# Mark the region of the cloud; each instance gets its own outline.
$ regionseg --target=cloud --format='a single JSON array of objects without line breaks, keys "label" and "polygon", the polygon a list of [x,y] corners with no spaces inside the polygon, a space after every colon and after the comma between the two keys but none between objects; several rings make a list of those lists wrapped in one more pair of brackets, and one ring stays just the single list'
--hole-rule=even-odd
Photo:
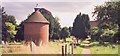
[{"label": "cloud", "polygon": [[[94,2],[9,2],[7,1],[14,1],[12,0],[6,0],[7,2],[6,2],[4,1],[2,4],[3,7],[5,7],[5,11],[6,10],[8,14],[13,15],[16,17],[18,25],[21,21],[22,21],[26,19],[28,15],[32,13],[34,10],[33,8],[37,5],[35,4],[40,4],[37,6],[42,7],[43,7],[52,12],[52,14],[60,18],[60,22],[62,26],[72,26],[72,24],[77,14],[80,12],[87,14],[89,14],[89,15],[91,19],[91,20],[95,19],[91,17],[93,15],[90,13],[94,11],[94,6],[100,4],[104,3],[105,0],[104,1],[102,0],[102,2],[98,2],[98,0]],[[17,1],[21,1],[23,0],[19,0]],[[58,1],[62,1],[64,0],[60,0]],[[66,21],[68,22],[63,22]]]},{"label": "cloud", "polygon": [[[108,1],[108,0],[2,0],[3,2],[101,2],[101,1]],[[109,1],[110,1],[110,0]]]}]

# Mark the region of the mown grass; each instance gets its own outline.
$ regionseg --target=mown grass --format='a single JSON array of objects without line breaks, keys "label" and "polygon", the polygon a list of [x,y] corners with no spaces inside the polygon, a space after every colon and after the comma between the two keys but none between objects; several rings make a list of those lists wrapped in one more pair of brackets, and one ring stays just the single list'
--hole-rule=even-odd
[{"label": "mown grass", "polygon": [[72,41],[72,38],[68,37],[70,38],[66,38],[66,41]]},{"label": "mown grass", "polygon": [[118,46],[118,56],[120,56],[120,43]]},{"label": "mown grass", "polygon": [[81,53],[83,49],[82,47],[78,46],[74,49],[74,54],[81,54]]},{"label": "mown grass", "polygon": [[0,55],[2,55],[2,45],[0,45]]},{"label": "mown grass", "polygon": [[90,44],[93,46],[89,49],[91,50],[91,54],[118,54],[118,44],[115,44],[115,48],[114,48],[109,44],[106,46],[100,45],[96,42],[93,43],[95,44]]},{"label": "mown grass", "polygon": [[[63,40],[54,42],[50,41],[49,44],[51,47],[59,46],[61,48],[57,48],[57,49],[61,49],[62,45],[63,46],[65,47],[65,44],[67,44],[68,48],[67,46],[68,50],[68,54],[72,53],[71,52],[71,48],[70,50],[71,45],[70,45],[72,42],[72,38],[66,38],[67,43],[66,41],[66,43],[62,41]],[[80,46],[76,46],[76,48],[74,48],[74,54],[81,54],[82,50],[82,47]],[[61,51],[62,51],[63,50],[61,50]]]}]

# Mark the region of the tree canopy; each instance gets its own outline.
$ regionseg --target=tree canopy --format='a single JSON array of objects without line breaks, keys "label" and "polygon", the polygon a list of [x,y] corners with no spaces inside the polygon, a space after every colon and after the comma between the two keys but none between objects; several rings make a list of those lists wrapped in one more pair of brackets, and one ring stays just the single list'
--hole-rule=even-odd
[{"label": "tree canopy", "polygon": [[89,32],[90,28],[89,16],[86,14],[82,14],[81,16],[81,12],[80,14],[78,14],[74,21],[73,25],[72,34],[74,36],[77,38],[81,39],[85,39],[87,36]]},{"label": "tree canopy", "polygon": [[61,27],[59,22],[59,18],[57,17],[53,17],[52,13],[44,8],[41,8],[40,11],[44,17],[48,20],[50,24],[49,25],[49,35],[50,39],[54,39],[52,38],[56,39],[54,38],[58,39],[60,38],[59,34],[60,36]]},{"label": "tree canopy", "polygon": [[[98,6],[96,6],[94,10],[96,10],[92,13],[94,14],[92,15],[96,17],[98,22],[98,26],[100,30],[104,30],[101,37],[105,36],[109,36],[110,38],[113,37],[117,40],[113,40],[115,41],[120,40],[119,36],[120,37],[120,15],[119,17],[120,13],[120,1],[116,2],[112,1],[113,2],[105,2],[105,4]],[[116,32],[117,34],[116,33],[117,36],[116,37],[112,36],[115,35]],[[118,28],[119,30],[117,30]]]},{"label": "tree canopy", "polygon": [[64,27],[61,29],[60,36],[60,38],[61,36],[64,40],[66,43],[66,38],[69,37],[70,34],[69,29],[70,28]]},{"label": "tree canopy", "polygon": [[2,40],[6,41],[10,40],[8,41],[13,40],[14,40],[16,34],[16,30],[17,26],[15,18],[13,15],[10,15],[6,14],[5,10],[4,12],[4,7],[2,7]]}]

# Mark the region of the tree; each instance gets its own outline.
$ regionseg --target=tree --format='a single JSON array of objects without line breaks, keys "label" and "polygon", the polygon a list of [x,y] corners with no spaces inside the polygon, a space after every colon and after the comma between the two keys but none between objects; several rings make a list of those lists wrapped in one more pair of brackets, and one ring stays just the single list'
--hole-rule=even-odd
[{"label": "tree", "polygon": [[4,12],[4,7],[0,8],[2,9],[2,40],[6,42],[7,41],[7,37],[9,33],[7,31],[7,25],[6,27],[5,23],[7,20],[7,15],[5,11]]},{"label": "tree", "polygon": [[19,42],[24,40],[24,21],[22,21],[21,24],[20,23],[18,27],[17,25],[17,30],[18,30],[15,37],[15,40]]},{"label": "tree", "polygon": [[17,26],[15,17],[11,15],[8,15],[9,23],[10,21],[13,25]]},{"label": "tree", "polygon": [[9,22],[5,22],[5,24],[7,27],[7,32],[9,33],[7,37],[9,39],[12,41],[14,40],[16,34],[15,25],[13,25],[13,24]]},{"label": "tree", "polygon": [[61,38],[64,39],[65,43],[66,42],[66,38],[69,37],[70,33],[69,35],[70,31],[69,33],[69,28],[65,27],[63,27],[60,34]]},{"label": "tree", "polygon": [[85,26],[85,30],[87,34],[91,33],[89,32],[90,30],[90,23],[89,16],[85,14],[83,14],[82,17],[84,21]]},{"label": "tree", "polygon": [[[96,17],[99,24],[98,25],[100,29],[102,28],[103,29],[107,29],[108,27],[109,30],[113,30],[113,28],[116,29],[114,28],[119,28],[117,35],[117,36],[113,38],[117,39],[113,41],[119,41],[120,40],[119,36],[120,37],[120,18],[119,20],[120,16],[119,17],[120,13],[120,1],[116,2],[112,1],[114,2],[106,2],[105,4],[98,6],[95,7],[95,11],[93,12],[93,16],[95,16]],[[118,26],[119,27],[116,26],[117,24]]]},{"label": "tree", "polygon": [[[4,7],[2,7],[2,40],[6,42],[7,41],[14,40],[14,36],[16,33],[16,24],[17,26],[16,22],[15,17],[11,15],[6,14],[5,10],[4,12]],[[11,21],[11,19],[12,19],[12,20]]]},{"label": "tree", "polygon": [[72,35],[72,31],[73,27],[70,26],[69,28],[70,36]]},{"label": "tree", "polygon": [[82,40],[86,38],[90,29],[90,24],[88,15],[84,14],[82,15],[80,14],[82,13],[78,14],[74,21],[73,25],[72,34],[74,36],[78,39],[76,40],[81,39],[82,39]]},{"label": "tree", "polygon": [[58,23],[59,19],[58,17],[55,17],[54,22],[51,23],[54,23],[54,26],[52,39],[60,39],[60,35],[61,27],[59,21]]},{"label": "tree", "polygon": [[[40,8],[40,10],[39,10],[42,14],[49,22],[50,23],[49,26],[49,35],[50,39],[59,39],[59,37],[60,33],[59,33],[61,29],[60,23],[59,22],[59,18],[57,17],[53,17],[52,13],[44,8]],[[57,36],[57,37],[56,38],[56,36]]]},{"label": "tree", "polygon": [[95,27],[91,28],[90,34],[91,36],[91,40],[94,41],[98,41],[99,39],[98,40],[99,34],[99,28],[98,27]]}]

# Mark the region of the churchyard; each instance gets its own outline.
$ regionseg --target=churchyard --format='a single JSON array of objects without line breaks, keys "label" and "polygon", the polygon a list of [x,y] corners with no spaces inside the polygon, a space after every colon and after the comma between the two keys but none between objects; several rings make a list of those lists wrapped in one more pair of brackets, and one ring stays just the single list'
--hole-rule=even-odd
[{"label": "churchyard", "polygon": [[[120,16],[117,15],[120,15],[120,1],[118,2],[114,2],[110,1],[112,2],[105,2],[104,4],[100,5],[94,6],[94,11],[92,12],[92,17],[95,17],[93,18],[89,17],[91,14],[90,15],[82,12],[79,12],[74,19],[74,21],[68,23],[72,23],[72,26],[62,26],[66,23],[69,18],[65,18],[66,20],[61,19],[64,21],[65,21],[62,25],[59,20],[60,19],[58,15],[58,17],[53,15],[51,11],[46,8],[44,8],[38,7],[38,4],[36,4],[36,7],[35,7],[33,12],[26,16],[27,18],[26,20],[26,18],[18,24],[17,25],[17,20],[19,20],[15,18],[18,16],[10,15],[8,14],[5,8],[0,6],[0,10],[2,13],[2,20],[0,21],[2,26],[2,30],[0,30],[1,36],[2,37],[0,43],[0,55],[5,56],[17,56],[21,55],[30,56],[35,56],[39,55],[44,56],[67,56],[116,56],[120,55],[120,51],[119,53],[120,47],[120,19],[119,21]],[[91,19],[95,19],[93,21],[89,20]],[[60,13],[61,15],[61,11],[59,11]],[[29,7],[32,8],[33,10],[33,7]],[[15,9],[10,8],[13,10]],[[68,6],[64,7],[67,8],[67,7]],[[22,3],[17,3],[20,4]],[[73,4],[75,3],[70,3]],[[27,5],[26,8],[28,7]],[[71,6],[70,7],[72,10]],[[23,14],[26,12],[22,13]]]},{"label": "churchyard", "polygon": [[[66,43],[62,41],[63,40],[59,40],[51,41],[49,42],[49,46],[45,47],[42,47],[42,45],[38,51],[37,49],[37,54],[57,54],[55,55],[59,54],[62,54],[62,46],[64,46],[66,44],[68,45],[68,49],[67,52],[68,50],[67,54],[70,55],[71,53],[70,44],[72,41],[72,39],[70,38],[66,38],[67,43],[66,41]],[[21,43],[17,42],[19,43],[9,43],[9,45],[6,45],[0,46],[0,50],[3,51],[0,53],[5,54],[36,54],[31,52],[33,51],[29,50],[31,49],[23,45],[23,43]],[[91,43],[90,44],[90,54],[93,54],[93,55],[94,56],[94,54],[113,54],[118,54],[118,48],[119,50],[118,45],[118,44],[113,45],[116,47],[114,48],[109,44],[105,44],[108,46],[101,45],[97,42],[93,42]],[[73,54],[77,54],[81,55],[83,50],[86,45],[85,46],[86,41],[83,41],[81,44],[81,45],[76,46],[73,51],[74,51]]]}]

